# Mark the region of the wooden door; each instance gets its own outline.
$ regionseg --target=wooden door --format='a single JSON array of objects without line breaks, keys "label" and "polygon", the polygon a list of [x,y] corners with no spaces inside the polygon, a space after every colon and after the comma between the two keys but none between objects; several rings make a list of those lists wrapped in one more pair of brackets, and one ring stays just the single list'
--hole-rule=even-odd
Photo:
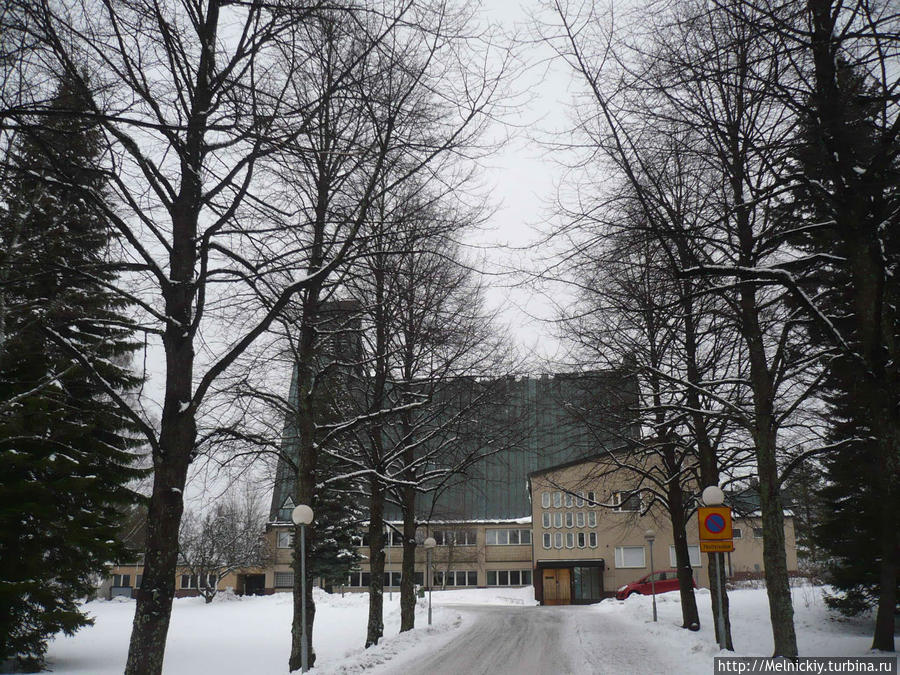
[{"label": "wooden door", "polygon": [[542,574],[543,578],[543,597],[545,605],[560,605],[571,604],[571,570],[566,568],[559,569],[545,569]]}]

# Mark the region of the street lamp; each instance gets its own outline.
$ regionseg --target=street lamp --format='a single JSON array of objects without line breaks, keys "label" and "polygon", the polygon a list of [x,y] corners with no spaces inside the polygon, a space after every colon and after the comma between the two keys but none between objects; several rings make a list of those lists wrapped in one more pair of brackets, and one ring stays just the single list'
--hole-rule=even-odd
[{"label": "street lamp", "polygon": [[645,532],[644,539],[648,542],[650,550],[650,562],[651,574],[650,578],[651,582],[652,606],[653,621],[657,623],[657,607],[655,593],[655,573],[654,568],[653,545],[655,538],[655,530],[649,529]]},{"label": "street lamp", "polygon": [[434,537],[429,537],[424,540],[424,546],[426,550],[426,581],[428,588],[428,625],[432,625],[432,581],[431,558],[432,549],[436,546],[436,541]]},{"label": "street lamp", "polygon": [[301,672],[309,671],[308,662],[308,646],[307,631],[306,598],[305,533],[306,526],[313,522],[313,510],[308,505],[302,504],[295,507],[292,512],[292,520],[295,525],[300,527],[301,563],[301,592],[302,596],[301,605]]}]

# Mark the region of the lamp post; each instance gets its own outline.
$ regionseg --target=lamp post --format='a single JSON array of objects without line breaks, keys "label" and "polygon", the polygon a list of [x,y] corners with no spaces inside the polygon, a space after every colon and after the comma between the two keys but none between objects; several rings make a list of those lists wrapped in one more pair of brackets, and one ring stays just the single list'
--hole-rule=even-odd
[{"label": "lamp post", "polygon": [[[719,643],[720,649],[725,649],[727,644],[725,633],[724,606],[724,601],[723,596],[724,576],[722,572],[723,561],[722,560],[722,553],[714,553],[714,559],[716,560],[717,600],[718,610],[717,625],[719,637]],[[711,485],[703,489],[701,497],[703,504],[707,506],[717,506],[724,503],[724,492],[717,485]]]},{"label": "lamp post", "polygon": [[426,582],[428,589],[428,625],[432,625],[432,581],[431,558],[432,549],[436,546],[436,540],[432,537],[427,537],[424,542],[424,546],[426,550]]},{"label": "lamp post", "polygon": [[302,504],[295,507],[292,512],[292,520],[296,526],[300,526],[301,562],[301,633],[301,672],[309,671],[308,662],[308,647],[306,601],[305,529],[313,520],[313,510],[309,506]]},{"label": "lamp post", "polygon": [[650,562],[651,574],[650,578],[651,582],[652,608],[653,621],[657,623],[657,607],[655,593],[655,574],[654,567],[653,544],[655,540],[655,530],[649,529],[645,532],[644,539],[648,542],[650,551]]}]

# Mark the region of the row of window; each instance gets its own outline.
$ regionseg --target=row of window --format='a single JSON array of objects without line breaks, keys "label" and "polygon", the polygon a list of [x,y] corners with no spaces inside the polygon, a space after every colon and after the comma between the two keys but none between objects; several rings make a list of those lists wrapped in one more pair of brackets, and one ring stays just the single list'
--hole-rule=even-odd
[{"label": "row of window", "polygon": [[559,491],[551,492],[546,491],[541,493],[541,499],[542,507],[546,509],[551,507],[551,501],[554,508],[561,508],[564,504],[566,508],[579,507],[583,507],[586,502],[588,506],[596,504],[596,495],[594,491],[572,493]]},{"label": "row of window", "polygon": [[180,589],[215,588],[218,580],[215,573],[210,573],[205,575],[191,574],[181,574]]},{"label": "row of window", "polygon": [[486,532],[486,545],[531,545],[531,529],[488,529]]},{"label": "row of window", "polygon": [[[113,574],[111,577],[111,586],[116,587],[131,587],[131,574]],[[135,587],[141,587],[142,581],[142,575],[136,575]]]},{"label": "row of window", "polygon": [[[541,493],[541,504],[544,509],[555,508],[580,508],[586,505],[591,506],[597,505],[596,493],[592,491],[572,493],[559,491],[553,492],[546,491]],[[619,512],[627,512],[640,511],[642,503],[639,491],[618,491],[613,493],[612,500],[613,510]]]},{"label": "row of window", "polygon": [[509,586],[530,585],[532,582],[532,572],[529,568],[528,570],[487,570],[487,586]]},{"label": "row of window", "polygon": [[434,570],[434,587],[453,586],[477,586],[477,571],[471,570],[452,570],[448,571],[440,570]]},{"label": "row of window", "polygon": [[555,548],[559,549],[566,548],[596,548],[598,544],[597,536],[597,532],[585,532],[559,532],[551,533],[546,531],[543,535],[543,548],[548,549]]},{"label": "row of window", "polygon": [[594,511],[585,512],[581,511],[577,512],[558,512],[542,512],[542,525],[544,529],[557,528],[571,528],[575,527],[582,528],[587,524],[588,527],[597,527],[597,513]]}]

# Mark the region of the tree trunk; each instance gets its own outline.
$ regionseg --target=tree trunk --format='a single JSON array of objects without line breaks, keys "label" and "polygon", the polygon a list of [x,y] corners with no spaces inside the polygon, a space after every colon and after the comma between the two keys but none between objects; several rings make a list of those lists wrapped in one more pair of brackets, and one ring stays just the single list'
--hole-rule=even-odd
[{"label": "tree trunk", "polygon": [[[786,560],[783,505],[775,453],[775,433],[771,432],[757,436],[756,447],[763,532],[763,560],[774,642],[773,656],[792,658],[798,655],[796,637],[793,620],[794,615]],[[768,427],[768,416],[760,418],[761,426]]]},{"label": "tree trunk", "polygon": [[682,627],[695,631],[700,629],[699,615],[693,585],[693,577],[685,527],[685,514],[680,482],[676,480],[670,480],[668,486],[668,493],[667,498],[672,526],[675,552],[683,621]]},{"label": "tree trunk", "polygon": [[[697,329],[695,320],[694,293],[693,283],[688,278],[682,282],[680,291],[685,327],[686,372],[688,380],[693,386],[687,388],[686,393],[699,457],[701,490],[712,485],[718,486],[720,480],[716,448],[711,441],[706,418],[702,413],[703,409],[698,390],[702,383],[697,357],[698,349]],[[725,632],[724,640],[725,650],[734,651],[731,630],[729,608],[729,600],[726,590],[724,570],[717,576],[711,571],[716,569],[716,553],[709,553],[707,559],[707,567],[710,579],[711,604],[716,641],[719,645],[723,643],[720,631],[718,594],[720,586],[722,590],[722,608]],[[678,250],[681,257],[681,263],[685,264],[689,258],[685,246],[679,246]]]},{"label": "tree trunk", "polygon": [[402,512],[403,518],[403,555],[400,604],[401,608],[401,632],[412,630],[415,626],[415,608],[416,604],[415,587],[415,559],[417,547],[416,538],[415,505],[415,488],[405,486],[403,494]]},{"label": "tree trunk", "polygon": [[190,331],[193,301],[196,288],[193,281],[196,258],[195,242],[198,213],[190,208],[200,190],[199,180],[187,180],[182,188],[182,197],[173,210],[173,247],[170,255],[171,283],[164,289],[167,323],[163,337],[166,360],[166,384],[158,453],[154,455],[154,482],[147,517],[147,538],[142,587],[138,595],[125,675],[159,675],[162,671],[167,635],[175,589],[179,528],[183,511],[183,494],[188,468],[193,458],[196,439],[196,424],[193,397],[194,348]]},{"label": "tree trunk", "polygon": [[385,567],[384,508],[384,488],[378,476],[374,475],[370,480],[370,508],[368,532],[369,546],[370,577],[369,592],[369,609],[367,631],[365,647],[377,645],[384,632],[383,613],[383,592]]},{"label": "tree trunk", "polygon": [[[310,288],[304,301],[301,329],[298,370],[298,390],[297,428],[299,445],[296,485],[296,505],[312,505],[315,492],[318,451],[315,441],[315,325],[318,314],[319,288],[315,286]],[[292,636],[289,671],[301,670],[303,636],[302,621],[301,554],[300,528],[296,527],[293,554],[293,566],[294,570]],[[315,612],[312,590],[312,577],[307,573],[306,594],[307,651],[309,668],[313,667],[315,656],[312,641]],[[305,526],[306,542],[312,541],[315,523]],[[313,268],[318,264],[318,259],[314,259]]]},{"label": "tree trunk", "polygon": [[137,591],[137,601],[125,671],[126,675],[161,675],[168,629],[174,595],[178,550],[178,533],[183,508],[182,491],[185,485],[188,462],[184,461],[180,466],[173,466],[171,462],[157,470],[147,516],[147,538],[142,585]]}]

